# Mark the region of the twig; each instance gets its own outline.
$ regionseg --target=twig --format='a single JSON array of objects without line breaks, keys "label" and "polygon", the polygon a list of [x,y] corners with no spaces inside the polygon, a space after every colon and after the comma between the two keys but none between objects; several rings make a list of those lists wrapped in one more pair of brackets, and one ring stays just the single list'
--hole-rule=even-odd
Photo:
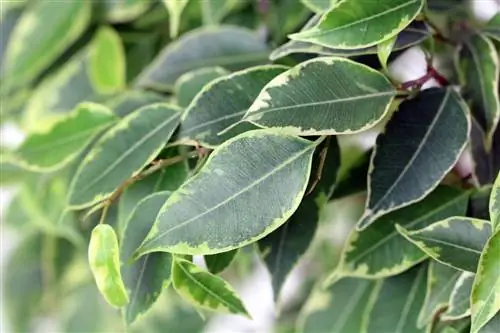
[{"label": "twig", "polygon": [[411,88],[421,88],[425,83],[431,79],[435,79],[441,86],[445,86],[449,85],[449,81],[434,68],[429,62],[427,66],[427,71],[422,77],[402,83],[398,88],[401,90],[407,90]]}]

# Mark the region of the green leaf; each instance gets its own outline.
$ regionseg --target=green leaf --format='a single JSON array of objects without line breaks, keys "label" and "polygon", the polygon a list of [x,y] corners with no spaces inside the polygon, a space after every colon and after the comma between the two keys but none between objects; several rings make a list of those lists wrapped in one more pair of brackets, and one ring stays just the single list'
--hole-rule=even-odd
[{"label": "green leaf", "polygon": [[366,180],[369,169],[370,161],[372,153],[372,150],[368,150],[356,159],[346,172],[340,175],[336,185],[332,194],[328,200],[334,200],[339,199],[358,193],[366,191],[367,187],[367,182]]},{"label": "green leaf", "polygon": [[420,229],[428,226],[435,222],[452,216],[465,214],[469,194],[450,187],[440,186],[422,201],[388,214],[380,218],[363,230],[352,230],[346,242],[337,267],[329,278],[330,281],[346,276],[373,278],[386,277],[399,274],[422,261],[426,258],[426,254],[404,239],[395,229],[395,225],[398,224],[410,230]]},{"label": "green leaf", "polygon": [[175,192],[162,208],[153,228],[139,250],[139,254],[160,251],[184,254],[214,254],[235,249],[259,240],[279,227],[296,211],[305,192],[311,167],[311,161],[314,149],[319,143],[279,133],[263,130],[257,130],[244,133],[222,144],[211,154],[203,168]]},{"label": "green leaf", "polygon": [[500,41],[500,13],[498,13],[490,19],[487,24],[483,27],[482,32],[489,37],[498,41]]},{"label": "green leaf", "polygon": [[474,35],[464,43],[456,61],[460,79],[463,89],[462,93],[465,99],[471,102],[471,110],[473,115],[485,132],[487,140],[486,147],[490,148],[493,135],[500,119],[500,105],[498,89],[499,82],[500,68],[499,58],[494,45],[490,40],[480,35]]},{"label": "green leaf", "polygon": [[498,328],[500,325],[500,312],[498,312],[495,316],[478,331],[478,333],[497,333],[498,329]]},{"label": "green leaf", "polygon": [[188,0],[163,0],[163,4],[164,3],[169,13],[170,35],[171,38],[174,38],[178,36],[179,29],[181,18],[182,13],[184,9],[188,2]]},{"label": "green leaf", "polygon": [[106,94],[114,93],[124,89],[126,82],[126,72],[125,53],[123,45],[118,34],[111,27],[101,27],[97,33],[90,49],[90,55],[89,74],[93,85],[99,93]]},{"label": "green leaf", "polygon": [[124,117],[133,112],[139,109],[144,106],[157,103],[166,102],[166,98],[159,94],[148,91],[132,90],[130,91],[126,91],[120,94],[106,103],[107,106],[112,109],[115,114],[120,117]]},{"label": "green leaf", "polygon": [[134,20],[146,12],[151,6],[153,2],[150,0],[127,0],[123,1],[109,0],[103,0],[106,12],[106,17],[110,22],[117,23],[121,23]]},{"label": "green leaf", "polygon": [[115,307],[120,307],[124,306],[130,301],[124,285],[120,271],[119,253],[118,240],[113,228],[106,224],[100,224],[93,229],[90,240],[88,253],[89,263],[92,272],[98,288],[101,294],[108,303]]},{"label": "green leaf", "polygon": [[402,274],[383,280],[381,288],[373,308],[368,317],[368,326],[366,332],[416,333],[425,333],[426,329],[417,327],[417,318],[424,301],[426,285],[427,265],[423,264],[409,270]]},{"label": "green leaf", "polygon": [[[291,40],[276,49],[271,53],[270,58],[273,61],[291,54],[300,53],[314,54],[334,56],[341,56],[348,57],[369,54],[377,54],[377,46],[348,50],[331,48],[306,42],[295,40]],[[430,31],[424,22],[418,21],[414,21],[397,35],[396,42],[394,43],[393,50],[398,51],[420,43],[430,36]],[[316,15],[308,21],[301,31],[307,30],[318,22],[320,17]]]},{"label": "green leaf", "polygon": [[457,280],[450,296],[448,309],[442,314],[441,318],[445,321],[462,319],[463,318],[470,316],[470,297],[474,278],[474,274],[467,272],[463,272]]},{"label": "green leaf", "polygon": [[362,1],[339,1],[326,13],[322,17],[318,24],[309,30],[290,35],[291,39],[310,42],[328,47],[343,49],[355,49],[372,46],[391,38],[405,28],[421,11],[423,4],[423,0],[390,0],[392,1],[372,2],[367,3]]},{"label": "green leaf", "polygon": [[377,55],[381,64],[383,69],[387,72],[387,65],[389,57],[393,50],[397,39],[397,35],[393,37],[384,41],[377,45]]},{"label": "green leaf", "polygon": [[238,252],[238,249],[220,253],[212,255],[208,255],[204,256],[204,258],[208,271],[213,274],[218,274],[224,271],[233,261]]},{"label": "green leaf", "polygon": [[174,93],[176,95],[177,103],[180,107],[186,108],[201,90],[206,85],[211,81],[222,76],[228,75],[230,73],[221,67],[207,67],[203,68],[200,68],[184,74],[175,82]]},{"label": "green leaf", "polygon": [[[180,140],[194,140],[201,142],[203,146],[214,147],[224,142],[238,134],[256,128],[252,125],[247,123],[239,123],[263,87],[276,76],[287,69],[282,66],[257,66],[222,77],[211,82],[202,89],[188,107],[183,117],[180,131],[178,135]],[[227,131],[227,127],[232,129]],[[231,127],[238,124],[235,128]]]},{"label": "green leaf", "polygon": [[61,168],[76,158],[77,156],[101,130],[112,123],[116,118],[110,110],[100,105],[91,103],[82,103],[72,112],[66,115],[56,123],[46,132],[30,133],[27,138],[15,153],[15,161],[27,169],[39,172],[44,172],[53,171]]},{"label": "green leaf", "polygon": [[203,270],[194,264],[186,260],[174,256],[172,268],[172,278],[174,287],[181,296],[195,305],[205,309],[238,314],[249,315],[243,304],[236,294],[232,287],[222,279]]},{"label": "green leaf", "polygon": [[[362,131],[374,126],[385,116],[395,96],[396,92],[389,80],[380,73],[364,65],[346,59],[333,57],[311,59],[279,75],[265,86],[242,120],[253,123],[261,127],[283,128],[289,132],[298,135],[324,135],[349,134]],[[345,82],[354,82],[346,86]]]},{"label": "green leaf", "polygon": [[166,104],[154,104],[144,107],[124,118],[103,135],[83,161],[74,177],[71,187],[68,204],[72,209],[88,207],[105,199],[127,180],[140,172],[142,168],[150,163],[162,149],[178,125],[180,113],[176,107]]},{"label": "green leaf", "polygon": [[492,226],[494,230],[500,228],[500,172],[499,172],[496,179],[491,192],[489,204],[490,219],[491,219]]},{"label": "green leaf", "polygon": [[419,314],[417,325],[418,327],[422,328],[432,323],[435,316],[444,308],[448,307],[448,303],[450,296],[457,281],[462,272],[448,266],[439,264],[433,260],[429,265],[428,271],[426,296],[425,297],[424,304]]},{"label": "green leaf", "polygon": [[207,25],[215,25],[221,22],[227,15],[233,11],[245,6],[249,2],[246,0],[206,0],[200,2],[201,7],[202,11],[203,23]]},{"label": "green leaf", "polygon": [[487,148],[486,145],[486,134],[474,118],[472,117],[471,126],[470,144],[473,163],[473,177],[476,182],[481,185],[489,185],[493,183],[497,175],[500,171],[500,126],[498,126],[493,138],[491,147]]},{"label": "green leaf", "polygon": [[490,219],[489,208],[489,202],[490,196],[492,189],[492,185],[487,185],[474,190],[471,196],[468,209],[467,216],[480,219],[488,220]]},{"label": "green leaf", "polygon": [[471,297],[471,312],[472,320],[471,333],[477,332],[500,311],[500,262],[499,258],[500,248],[500,230],[497,230],[488,241],[484,248],[480,258],[476,275],[474,280]]},{"label": "green leaf", "polygon": [[415,231],[408,231],[399,225],[395,226],[399,233],[426,253],[431,257],[437,261],[454,268],[471,272],[476,272],[481,252],[488,239],[491,234],[491,224],[487,221],[463,217],[452,217]]},{"label": "green leaf", "polygon": [[152,225],[161,207],[169,197],[172,192],[158,192],[145,198],[138,203],[127,222],[123,239],[121,243],[120,256],[122,264],[121,271],[126,289],[130,298],[130,301],[124,310],[124,315],[127,325],[132,324],[138,317],[143,315],[151,308],[158,298],[163,290],[170,282],[171,275],[172,257],[171,253],[152,253],[142,257],[135,261],[132,256],[146,236]]},{"label": "green leaf", "polygon": [[326,290],[315,290],[308,299],[303,310],[299,316],[298,331],[306,333],[345,333],[364,332],[366,329],[366,314],[371,311],[380,288],[381,282],[362,279],[347,278],[341,280],[330,287]]},{"label": "green leaf", "polygon": [[444,89],[433,89],[423,91],[413,99],[403,102],[387,124],[385,130],[377,139],[370,170],[368,184],[368,197],[365,212],[358,224],[358,228],[365,228],[379,217],[387,213],[420,200],[433,190],[453,167],[460,156],[467,143],[470,125],[466,106],[458,94],[450,88]]},{"label": "green leaf", "polygon": [[300,0],[304,5],[312,11],[317,13],[321,13],[325,12],[333,6],[333,4],[337,2],[337,0]]},{"label": "green leaf", "polygon": [[308,249],[315,235],[320,218],[320,214],[335,184],[340,163],[340,151],[337,140],[333,138],[327,138],[316,150],[313,160],[316,167],[313,172],[307,188],[315,188],[304,197],[297,210],[288,220],[285,224],[258,242],[259,249],[265,263],[271,275],[271,279],[275,300],[279,301],[280,292],[288,276]]},{"label": "green leaf", "polygon": [[137,80],[136,84],[141,87],[171,91],[176,80],[183,74],[198,68],[214,66],[221,66],[229,70],[237,70],[242,69],[265,62],[269,53],[264,42],[259,40],[256,35],[247,29],[230,26],[222,26],[215,28],[205,28],[193,30],[167,46],[158,56],[141,74]]},{"label": "green leaf", "polygon": [[22,15],[12,34],[5,57],[5,65],[3,75],[7,85],[22,85],[35,78],[58,58],[84,31],[90,22],[91,14],[91,3],[86,1],[70,1],[58,3],[47,1],[39,1],[30,6]]}]

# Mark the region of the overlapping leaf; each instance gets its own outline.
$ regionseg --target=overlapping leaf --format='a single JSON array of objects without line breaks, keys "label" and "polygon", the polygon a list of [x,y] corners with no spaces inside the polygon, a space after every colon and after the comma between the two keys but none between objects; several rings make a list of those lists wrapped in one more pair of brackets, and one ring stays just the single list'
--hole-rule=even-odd
[{"label": "overlapping leaf", "polygon": [[487,139],[486,147],[490,148],[493,135],[500,119],[500,105],[498,89],[499,82],[500,68],[499,58],[494,45],[490,40],[481,35],[475,35],[465,42],[461,50],[458,55],[457,66],[463,88],[463,94],[466,100],[471,101],[471,110],[473,115],[485,132]]},{"label": "overlapping leaf", "polygon": [[147,91],[134,90],[130,91],[126,91],[118,95],[107,102],[106,105],[113,110],[113,111],[117,116],[124,117],[146,105],[159,103],[166,102],[165,97],[159,94],[153,92]]},{"label": "overlapping leaf", "polygon": [[381,288],[372,310],[368,316],[368,324],[366,332],[416,333],[417,332],[421,333],[426,332],[426,328],[418,328],[417,323],[417,318],[424,301],[426,287],[427,265],[423,264],[413,268],[402,274],[383,280]]},{"label": "overlapping leaf", "polygon": [[295,135],[320,135],[349,134],[365,130],[373,126],[382,119],[387,112],[394,98],[396,91],[387,78],[380,73],[364,65],[346,59],[333,57],[324,57],[307,61],[279,75],[265,86],[242,120],[264,127],[282,128]]},{"label": "overlapping leaf", "polygon": [[178,293],[195,305],[205,309],[244,315],[249,316],[247,311],[231,286],[227,282],[216,276],[204,271],[194,264],[186,260],[175,257],[173,262],[172,269],[172,278],[174,287]]},{"label": "overlapping leaf", "polygon": [[477,332],[493,318],[500,310],[500,262],[499,258],[500,248],[500,231],[498,229],[488,241],[481,255],[476,275],[474,280],[471,297],[471,312],[472,320],[471,333]]},{"label": "overlapping leaf", "polygon": [[162,0],[166,7],[169,13],[170,35],[171,39],[177,37],[179,30],[181,15],[184,9],[188,2],[188,0]]},{"label": "overlapping leaf", "polygon": [[171,253],[152,253],[142,257],[135,261],[133,258],[134,251],[138,248],[153,224],[158,212],[169,196],[171,192],[158,192],[141,200],[135,208],[127,222],[123,238],[121,243],[120,256],[122,265],[121,270],[126,289],[129,295],[130,301],[124,309],[124,315],[126,323],[130,325],[140,316],[147,312],[156,301],[165,287],[170,283],[172,259]]},{"label": "overlapping leaf", "polygon": [[337,2],[337,0],[300,0],[303,4],[314,12],[318,13],[322,13],[326,11],[331,7],[332,7],[335,2]]},{"label": "overlapping leaf", "polygon": [[374,223],[362,231],[353,230],[346,241],[338,266],[329,279],[331,281],[344,276],[352,276],[376,278],[391,276],[401,273],[425,259],[426,254],[407,241],[395,230],[396,223],[410,230],[421,229],[441,220],[452,216],[465,214],[469,194],[452,188],[443,186],[436,189],[425,199],[407,207],[393,212],[380,218]]},{"label": "overlapping leaf", "polygon": [[211,155],[202,169],[175,192],[167,201],[160,212],[154,226],[138,252],[142,254],[157,251],[164,251],[183,254],[214,254],[238,248],[262,238],[279,227],[295,212],[305,192],[311,167],[311,161],[314,150],[318,143],[273,131],[258,130],[244,133],[219,146]]},{"label": "overlapping leaf", "polygon": [[459,319],[464,318],[470,315],[470,297],[472,289],[474,278],[474,274],[467,272],[463,272],[457,280],[450,296],[448,309],[443,313],[442,318],[444,320],[455,320]]},{"label": "overlapping leaf", "polygon": [[498,127],[493,137],[491,147],[486,148],[486,135],[484,131],[476,121],[472,119],[471,133],[470,138],[471,151],[474,169],[473,170],[473,177],[478,184],[483,185],[488,185],[494,182],[496,176],[500,170],[500,127]]},{"label": "overlapping leaf", "polygon": [[488,23],[484,26],[482,30],[484,34],[498,41],[500,41],[500,15],[498,12],[496,15],[492,17]]},{"label": "overlapping leaf", "polygon": [[384,132],[377,139],[368,180],[369,193],[364,215],[358,224],[358,228],[364,228],[381,216],[389,212],[420,200],[433,190],[452,168],[457,161],[467,142],[470,125],[466,105],[457,93],[450,88],[444,89],[436,89],[423,90],[416,98],[401,103],[399,109],[389,121]]},{"label": "overlapping leaf", "polygon": [[202,16],[204,24],[211,25],[215,25],[219,23],[229,14],[233,11],[238,9],[244,6],[248,3],[248,0],[207,0],[200,3],[202,11]]},{"label": "overlapping leaf", "polygon": [[487,221],[463,217],[452,217],[433,224],[420,230],[412,231],[408,231],[398,225],[397,228],[398,232],[434,259],[446,265],[459,269],[475,273],[477,268],[481,252],[488,239],[491,234],[491,224]]},{"label": "overlapping leaf", "polygon": [[309,298],[299,318],[299,331],[305,333],[322,333],[326,332],[335,333],[362,332],[366,330],[366,314],[372,310],[374,299],[376,298],[380,288],[380,282],[370,280],[351,278],[347,278],[341,280],[330,287],[326,290],[315,290]]},{"label": "overlapping leaf", "polygon": [[147,67],[137,80],[137,86],[155,88],[163,90],[171,90],[176,80],[183,74],[195,69],[210,66],[221,66],[230,70],[236,70],[262,63],[267,59],[268,53],[265,43],[259,40],[252,32],[247,29],[229,26],[193,30],[167,46],[158,56],[155,61]]},{"label": "overlapping leaf", "polygon": [[204,256],[204,258],[208,271],[213,274],[218,274],[224,271],[233,261],[238,252],[238,249],[220,253],[212,255],[208,255]]},{"label": "overlapping leaf", "polygon": [[221,67],[207,67],[205,68],[200,68],[184,74],[176,81],[174,91],[178,105],[185,108],[189,105],[194,98],[202,89],[207,83],[221,76],[228,75],[228,71]]},{"label": "overlapping leaf", "polygon": [[128,179],[136,174],[145,166],[154,159],[169,139],[177,126],[180,118],[180,112],[176,107],[165,104],[155,104],[146,106],[124,118],[107,132],[96,144],[82,162],[73,180],[68,203],[71,208],[84,208],[104,200]]},{"label": "overlapping leaf", "polygon": [[106,18],[111,22],[116,23],[120,23],[130,21],[135,19],[141,15],[148,10],[151,6],[153,2],[149,0],[130,0],[124,1],[106,0],[103,1],[105,9]]},{"label": "overlapping leaf", "polygon": [[180,131],[178,135],[180,140],[189,139],[201,142],[206,146],[216,146],[236,135],[256,127],[247,123],[240,124],[226,132],[220,133],[241,120],[263,87],[276,76],[287,69],[282,66],[260,66],[237,72],[215,80],[205,86],[188,107],[186,113],[183,117]]},{"label": "overlapping leaf", "polygon": [[490,197],[489,204],[490,219],[492,224],[493,229],[497,229],[500,228],[500,172],[499,172],[495,181],[494,185],[493,185]]},{"label": "overlapping leaf", "polygon": [[423,5],[423,0],[393,0],[391,1],[363,2],[364,1],[339,1],[324,15],[316,26],[308,30],[289,36],[292,39],[301,40],[329,47],[341,49],[356,49],[375,45],[392,37],[405,28],[419,13]]},{"label": "overlapping leaf", "polygon": [[52,171],[62,167],[74,159],[77,155],[99,131],[113,122],[116,118],[111,111],[104,107],[93,103],[85,103],[78,106],[73,112],[62,118],[56,123],[46,132],[30,134],[20,147],[16,150],[16,162],[20,163],[23,167],[36,171]]}]

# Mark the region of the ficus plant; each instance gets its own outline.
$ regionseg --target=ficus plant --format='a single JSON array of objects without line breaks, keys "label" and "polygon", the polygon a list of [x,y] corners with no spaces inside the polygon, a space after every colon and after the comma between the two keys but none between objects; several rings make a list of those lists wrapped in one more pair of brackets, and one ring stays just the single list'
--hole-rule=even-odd
[{"label": "ficus plant", "polygon": [[[267,267],[276,305],[275,332],[333,333],[499,333],[500,329],[500,129],[499,72],[500,14],[485,22],[475,19],[466,0],[176,0],[78,1],[22,0],[1,3],[1,123],[19,128],[26,137],[17,147],[2,146],[1,185],[11,187],[13,196],[2,223],[18,238],[2,274],[4,306],[13,332],[36,331],[40,318],[51,317],[58,332],[202,332],[212,316],[224,313],[256,320],[236,286],[262,264]],[[424,76],[401,82],[390,64],[410,47],[422,49],[427,66]],[[283,287],[289,276],[302,268],[302,281],[291,302]],[[360,145],[360,140],[376,136],[375,141]],[[334,214],[347,206],[352,213]]]}]

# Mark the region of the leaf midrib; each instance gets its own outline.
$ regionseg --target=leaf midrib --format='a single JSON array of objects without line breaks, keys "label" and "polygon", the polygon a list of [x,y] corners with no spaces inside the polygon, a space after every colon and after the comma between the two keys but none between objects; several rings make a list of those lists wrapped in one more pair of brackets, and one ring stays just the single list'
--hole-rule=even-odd
[{"label": "leaf midrib", "polygon": [[397,324],[395,333],[400,333],[404,326],[408,316],[411,305],[413,305],[413,302],[417,293],[418,286],[420,285],[422,277],[424,270],[422,269],[421,268],[413,283],[408,296],[407,301],[406,301]]},{"label": "leaf midrib", "polygon": [[448,241],[437,239],[427,236],[420,235],[416,234],[411,235],[411,232],[409,236],[413,236],[421,240],[425,241],[434,242],[438,244],[443,245],[462,250],[466,252],[471,252],[480,255],[482,251],[475,250],[477,249],[470,248],[456,244],[448,242]]}]

